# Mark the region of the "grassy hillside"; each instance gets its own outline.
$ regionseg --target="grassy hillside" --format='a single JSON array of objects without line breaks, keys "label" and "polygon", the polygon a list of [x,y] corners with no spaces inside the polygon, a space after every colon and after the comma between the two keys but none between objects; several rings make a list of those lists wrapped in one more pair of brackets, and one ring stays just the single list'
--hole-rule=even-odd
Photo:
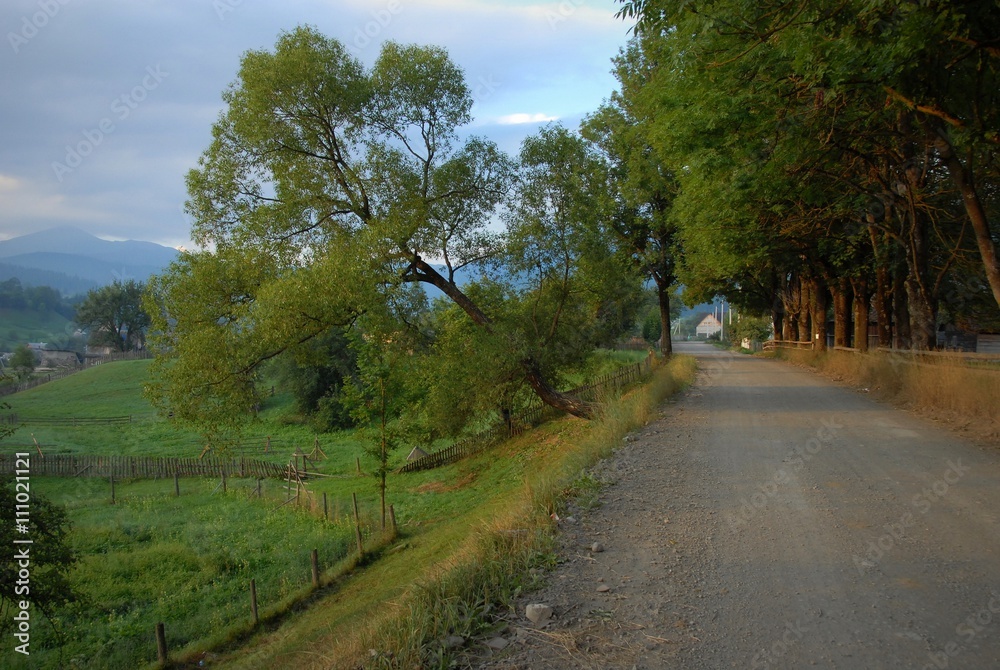
[{"label": "grassy hillside", "polygon": [[[9,451],[7,447],[32,445],[36,439],[45,453],[60,454],[78,453],[110,455],[198,457],[206,444],[202,435],[192,427],[174,423],[158,415],[142,394],[152,360],[114,362],[92,367],[67,377],[6,398],[11,413],[26,421],[26,425],[0,447]],[[354,440],[352,432],[331,433],[318,436],[306,426],[287,424],[282,418],[291,410],[292,398],[279,390],[274,397],[267,398],[259,418],[248,417],[240,441],[234,445],[215,445],[213,454],[253,457],[286,464],[297,447],[309,454],[318,438],[321,447],[328,455],[324,471],[347,472],[357,469],[355,459],[363,453]],[[32,423],[32,419],[104,418],[130,416],[132,422],[121,425],[56,426]]]},{"label": "grassy hillside", "polygon": [[31,310],[0,308],[0,352],[11,352],[18,346],[31,342],[56,342],[63,343],[72,335],[76,328],[74,324],[63,316],[51,311],[42,312]]}]

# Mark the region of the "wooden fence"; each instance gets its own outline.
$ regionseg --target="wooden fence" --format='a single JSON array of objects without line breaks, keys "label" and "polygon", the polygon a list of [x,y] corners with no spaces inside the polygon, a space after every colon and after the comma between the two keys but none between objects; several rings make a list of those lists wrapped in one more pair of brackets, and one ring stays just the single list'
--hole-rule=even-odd
[{"label": "wooden fence", "polygon": [[96,357],[86,357],[82,363],[77,365],[58,368],[47,372],[42,376],[23,382],[0,387],[0,397],[28,390],[49,382],[63,378],[87,368],[109,362],[152,359],[154,355],[148,350],[119,353]]},{"label": "wooden fence", "polygon": [[[456,443],[449,447],[416,459],[399,468],[397,472],[403,473],[435,468],[452,463],[485,450],[498,443],[520,434],[540,422],[549,408],[538,404],[512,417],[508,423],[501,423],[483,432]],[[596,402],[604,399],[609,393],[618,392],[623,388],[642,379],[650,373],[655,366],[656,356],[653,352],[642,361],[624,366],[587,384],[567,392],[568,394],[590,402]]]},{"label": "wooden fence", "polygon": [[86,417],[22,417],[16,414],[9,414],[0,418],[0,424],[21,425],[81,426],[92,425],[117,425],[132,423],[132,416]]},{"label": "wooden fence", "polygon": [[545,408],[539,405],[511,417],[510,423],[499,424],[483,432],[460,441],[449,447],[416,459],[401,467],[398,472],[402,473],[435,468],[457,461],[480,452],[498,443],[515,436],[519,435],[538,423],[543,415]]},{"label": "wooden fence", "polygon": [[762,343],[762,349],[765,351],[773,351],[780,348],[789,349],[813,349],[813,342],[811,341],[774,340],[769,340]]},{"label": "wooden fence", "polygon": [[[113,477],[117,479],[162,478],[177,476],[217,476],[285,479],[288,475],[289,467],[256,459],[242,458],[225,459],[221,458],[187,458],[119,456],[75,455],[60,454],[41,457],[35,456],[31,457],[31,474],[36,476]],[[14,474],[16,460],[13,454],[0,454],[0,474]]]}]

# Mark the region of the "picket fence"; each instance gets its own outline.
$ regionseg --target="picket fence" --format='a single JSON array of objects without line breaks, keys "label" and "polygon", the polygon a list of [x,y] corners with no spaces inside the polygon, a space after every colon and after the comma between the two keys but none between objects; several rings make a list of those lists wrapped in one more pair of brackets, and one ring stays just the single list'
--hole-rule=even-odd
[{"label": "picket fence", "polygon": [[[243,458],[190,458],[78,455],[63,454],[39,456],[32,454],[30,470],[33,476],[108,477],[118,479],[159,478],[201,476],[214,476],[285,479],[288,474],[288,467],[257,459]],[[11,454],[0,454],[0,474],[14,474],[17,459]]]}]

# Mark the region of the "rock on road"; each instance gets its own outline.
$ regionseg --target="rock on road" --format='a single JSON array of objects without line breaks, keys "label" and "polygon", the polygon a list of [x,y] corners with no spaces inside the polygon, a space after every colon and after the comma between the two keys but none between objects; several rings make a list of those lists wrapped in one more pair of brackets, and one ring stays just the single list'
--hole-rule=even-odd
[{"label": "rock on road", "polygon": [[[560,520],[561,562],[541,590],[526,596],[505,633],[511,644],[478,667],[491,669],[566,668],[849,668],[1000,669],[1000,451],[988,445],[975,445],[927,421],[785,363],[719,351],[705,344],[678,344],[675,350],[699,357],[697,383],[663,407],[660,415],[593,471],[605,483],[596,506]],[[551,604],[554,617],[541,627],[522,617],[526,603]]]}]

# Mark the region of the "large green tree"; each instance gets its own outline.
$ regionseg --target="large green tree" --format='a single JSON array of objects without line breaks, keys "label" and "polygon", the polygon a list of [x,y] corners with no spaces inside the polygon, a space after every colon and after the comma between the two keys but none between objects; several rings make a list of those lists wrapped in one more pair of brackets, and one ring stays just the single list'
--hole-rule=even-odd
[{"label": "large green tree", "polygon": [[244,55],[237,79],[223,95],[227,107],[213,127],[213,141],[188,177],[188,209],[194,220],[192,234],[205,250],[186,254],[165,274],[155,280],[150,294],[159,356],[149,390],[155,402],[183,417],[214,423],[233,423],[256,402],[254,376],[261,363],[368,312],[384,312],[408,282],[434,285],[478,327],[508,344],[524,381],[548,404],[586,417],[592,408],[556,390],[536,349],[521,347],[487,304],[477,303],[456,281],[457,269],[497,257],[503,246],[493,224],[497,210],[507,202],[515,175],[514,164],[492,142],[474,137],[460,143],[456,130],[471,119],[472,96],[460,70],[441,48],[386,43],[372,67],[367,69],[339,42],[305,26],[281,35],[273,51],[251,51]]},{"label": "large green tree", "polygon": [[84,329],[90,332],[90,343],[99,346],[109,346],[118,351],[125,352],[145,347],[147,330],[151,322],[150,316],[143,307],[144,283],[133,280],[117,281],[113,283],[90,291],[77,308],[75,320]]},{"label": "large green tree", "polygon": [[609,219],[609,228],[618,240],[620,249],[628,254],[634,265],[655,284],[659,310],[660,349],[663,356],[671,355],[671,292],[677,278],[676,274],[680,252],[676,222],[672,215],[673,202],[677,194],[677,180],[672,169],[652,147],[651,133],[655,116],[648,114],[639,101],[642,89],[648,84],[651,67],[638,40],[633,40],[615,61],[615,72],[621,88],[613,94],[610,101],[585,120],[581,130],[583,136],[600,148],[609,166],[609,184],[614,195],[615,207]]},{"label": "large green tree", "polygon": [[507,267],[513,278],[509,321],[518,324],[518,338],[525,343],[521,359],[525,365],[537,365],[544,378],[580,363],[594,347],[613,343],[633,325],[642,299],[637,273],[617,250],[618,245],[609,228],[613,204],[606,165],[584,138],[555,123],[524,140],[520,156],[522,171],[516,204],[510,213]]}]

